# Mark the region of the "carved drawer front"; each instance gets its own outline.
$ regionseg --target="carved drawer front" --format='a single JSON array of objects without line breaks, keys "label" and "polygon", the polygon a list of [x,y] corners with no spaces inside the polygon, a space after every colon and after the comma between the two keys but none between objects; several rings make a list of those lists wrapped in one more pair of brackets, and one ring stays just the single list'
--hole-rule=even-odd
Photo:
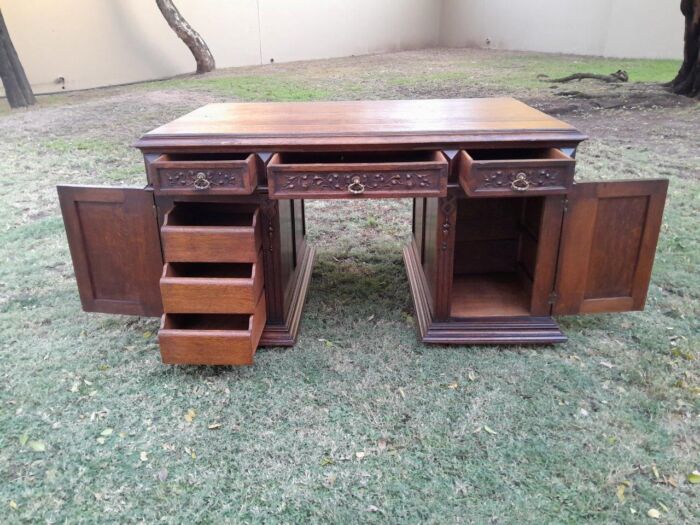
[{"label": "carved drawer front", "polygon": [[259,212],[256,206],[206,203],[178,203],[166,214],[161,231],[161,242],[163,247],[164,261],[169,262],[257,263],[261,242]]},{"label": "carved drawer front", "polygon": [[274,199],[319,198],[339,198],[433,197],[446,196],[448,161],[440,151],[410,151],[406,152],[332,153],[281,153],[273,155],[267,166],[269,196]]},{"label": "carved drawer front", "polygon": [[151,182],[157,194],[168,195],[186,195],[199,194],[226,195],[248,195],[253,193],[257,185],[257,164],[256,155],[250,154],[223,153],[219,154],[164,154],[151,163],[149,169]]},{"label": "carved drawer front", "polygon": [[557,149],[549,148],[536,149],[460,151],[457,159],[460,184],[468,195],[474,197],[494,197],[557,194],[565,194],[573,183],[575,160]]},{"label": "carved drawer front", "polygon": [[164,311],[168,313],[228,313],[237,314],[254,312],[263,289],[263,274],[262,259],[259,255],[259,260],[255,263],[166,263],[160,283]]},{"label": "carved drawer front", "polygon": [[178,314],[166,313],[162,318],[160,330],[158,335],[162,361],[167,364],[212,365],[252,365],[254,355],[266,322],[266,308],[264,294],[262,294],[253,314]]}]

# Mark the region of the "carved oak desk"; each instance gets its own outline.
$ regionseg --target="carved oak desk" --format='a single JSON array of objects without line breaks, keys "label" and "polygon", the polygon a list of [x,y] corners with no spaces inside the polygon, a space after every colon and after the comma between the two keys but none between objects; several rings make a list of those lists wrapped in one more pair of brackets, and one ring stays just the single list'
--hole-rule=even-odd
[{"label": "carved oak desk", "polygon": [[575,149],[585,137],[573,127],[510,98],[493,99],[292,103],[210,104],[146,134],[135,144],[144,153],[148,182],[145,188],[59,186],[58,191],[83,309],[89,311],[162,317],[159,340],[164,363],[251,365],[258,345],[291,346],[295,343],[315,252],[305,241],[304,199],[410,198],[413,202],[413,236],[404,256],[421,338],[425,343],[553,343],[566,341],[552,315],[638,310],[644,308],[667,189],[667,180],[574,183]]}]

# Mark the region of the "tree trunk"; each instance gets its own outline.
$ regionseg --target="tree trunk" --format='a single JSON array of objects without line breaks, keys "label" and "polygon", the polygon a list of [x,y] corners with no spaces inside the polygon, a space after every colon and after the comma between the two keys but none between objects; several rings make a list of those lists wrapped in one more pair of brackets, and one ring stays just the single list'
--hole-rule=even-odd
[{"label": "tree trunk", "polygon": [[199,74],[209,72],[215,69],[215,63],[214,58],[204,40],[189,24],[182,16],[171,0],[156,0],[157,5],[170,27],[174,30],[177,35],[188,47],[196,60],[197,68],[196,73]]},{"label": "tree trunk", "polygon": [[691,97],[700,98],[700,0],[681,0],[681,11],[685,18],[684,53],[684,61],[675,79],[671,82],[670,86],[673,92]]},{"label": "tree trunk", "polygon": [[34,104],[36,101],[19,58],[12,42],[0,9],[0,77],[2,81],[9,104],[11,108],[24,107]]}]

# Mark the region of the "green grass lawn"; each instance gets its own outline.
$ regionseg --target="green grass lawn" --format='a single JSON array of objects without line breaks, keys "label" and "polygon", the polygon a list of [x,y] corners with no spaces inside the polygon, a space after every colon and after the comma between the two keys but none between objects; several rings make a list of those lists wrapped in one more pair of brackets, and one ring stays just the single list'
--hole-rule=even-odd
[{"label": "green grass lawn", "polygon": [[[409,201],[307,202],[308,234],[319,250],[298,344],[292,349],[260,349],[253,368],[168,367],[160,363],[156,338],[158,320],[82,313],[55,193],[56,183],[139,185],[145,181],[140,153],[129,147],[140,134],[206,102],[229,100],[293,100],[511,94],[545,107],[561,102],[536,74],[556,76],[582,70],[607,73],[623,67],[638,82],[666,81],[677,65],[663,61],[621,61],[515,53],[431,50],[416,52],[231,70],[213,75],[41,98],[39,107],[0,115],[0,438],[0,523],[204,522],[283,523],[697,523],[700,516],[700,485],[690,483],[687,476],[700,468],[700,232],[700,157],[697,146],[700,124],[697,106],[651,107],[579,113],[563,116],[592,137],[579,151],[579,180],[664,176],[672,180],[646,311],[559,319],[570,341],[554,347],[428,347],[419,343],[400,249],[411,231]],[[585,82],[575,88],[599,92],[602,88]],[[659,520],[648,517],[649,509],[659,510]]]}]

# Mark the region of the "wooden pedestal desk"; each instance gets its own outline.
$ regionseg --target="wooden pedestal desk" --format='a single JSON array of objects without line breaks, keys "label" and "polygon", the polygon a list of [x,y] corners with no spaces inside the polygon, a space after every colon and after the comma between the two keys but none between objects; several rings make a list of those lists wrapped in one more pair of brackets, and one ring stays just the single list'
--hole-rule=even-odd
[{"label": "wooden pedestal desk", "polygon": [[258,346],[291,346],[295,344],[315,251],[305,240],[304,199],[412,198],[413,204],[413,238],[403,252],[421,337],[425,343],[454,344],[558,343],[566,340],[552,315],[640,310],[644,308],[667,189],[666,179],[574,183],[575,150],[585,137],[574,128],[511,98],[397,101],[210,104],[146,134],[135,145],[144,153],[148,182],[145,188],[59,186],[58,191],[83,309],[88,311],[162,317],[159,340],[164,363],[240,365],[251,364]]}]

